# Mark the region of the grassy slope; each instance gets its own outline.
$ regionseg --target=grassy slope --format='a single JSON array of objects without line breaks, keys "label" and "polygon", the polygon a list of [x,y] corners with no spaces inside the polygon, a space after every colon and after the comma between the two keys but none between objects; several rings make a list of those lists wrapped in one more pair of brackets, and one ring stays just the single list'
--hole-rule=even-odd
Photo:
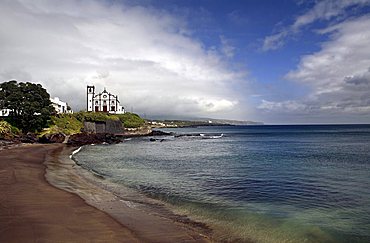
[{"label": "grassy slope", "polygon": [[80,112],[73,114],[59,114],[52,117],[51,123],[50,127],[44,130],[41,134],[42,135],[48,134],[63,133],[67,135],[75,134],[80,132],[83,127],[83,121],[97,121],[116,120],[120,120],[123,124],[125,128],[137,128],[142,126],[146,123],[141,117],[136,114],[132,113],[128,113],[117,115],[113,115],[104,113],[84,112]]}]

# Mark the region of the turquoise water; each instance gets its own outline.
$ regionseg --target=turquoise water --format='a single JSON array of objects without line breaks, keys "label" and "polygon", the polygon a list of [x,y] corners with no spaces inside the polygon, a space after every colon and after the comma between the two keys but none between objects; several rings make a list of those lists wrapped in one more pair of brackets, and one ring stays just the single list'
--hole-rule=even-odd
[{"label": "turquoise water", "polygon": [[205,222],[217,229],[216,237],[225,240],[240,239],[261,242],[370,242],[370,125],[334,125],[332,126],[256,126],[234,127],[211,127],[168,129],[178,134],[191,134],[195,136],[165,136],[162,141],[151,141],[147,138],[137,138],[115,145],[86,146],[75,157],[83,167],[94,170],[113,182],[134,188],[152,197],[168,202],[179,212]]}]

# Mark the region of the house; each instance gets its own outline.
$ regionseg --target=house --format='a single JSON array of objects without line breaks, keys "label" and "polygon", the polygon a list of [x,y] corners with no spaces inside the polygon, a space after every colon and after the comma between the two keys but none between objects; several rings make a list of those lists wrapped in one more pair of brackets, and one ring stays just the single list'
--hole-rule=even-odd
[{"label": "house", "polygon": [[4,117],[9,116],[11,110],[9,109],[3,109],[1,110],[0,111],[0,117]]},{"label": "house", "polygon": [[[61,101],[58,97],[54,97],[56,98],[50,98],[52,105],[55,109],[58,114],[67,113],[73,113],[73,112],[66,102]],[[5,117],[10,115],[11,109],[4,109],[0,110],[0,117]]]},{"label": "house", "polygon": [[124,114],[125,112],[124,107],[121,106],[117,95],[114,95],[108,92],[107,92],[105,88],[104,91],[100,93],[95,93],[95,87],[93,86],[87,86],[87,111],[96,112],[105,112],[115,114]]},{"label": "house", "polygon": [[57,97],[53,98],[50,98],[52,105],[55,109],[58,114],[69,113],[73,113],[73,112],[70,108],[67,103],[62,101]]}]

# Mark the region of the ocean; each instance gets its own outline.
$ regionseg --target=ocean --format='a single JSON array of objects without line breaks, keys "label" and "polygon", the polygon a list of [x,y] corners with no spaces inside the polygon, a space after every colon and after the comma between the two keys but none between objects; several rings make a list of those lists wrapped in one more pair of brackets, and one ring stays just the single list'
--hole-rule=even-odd
[{"label": "ocean", "polygon": [[163,129],[161,130],[174,132],[176,136],[165,136],[152,142],[148,137],[130,139],[115,145],[84,146],[74,157],[80,166],[100,174],[107,180],[120,186],[130,187],[150,197],[166,202],[178,213],[189,215],[192,219],[206,223],[216,229],[215,238],[226,241],[238,239],[242,241],[265,242],[370,242],[370,125],[300,125],[266,126],[230,126]]}]

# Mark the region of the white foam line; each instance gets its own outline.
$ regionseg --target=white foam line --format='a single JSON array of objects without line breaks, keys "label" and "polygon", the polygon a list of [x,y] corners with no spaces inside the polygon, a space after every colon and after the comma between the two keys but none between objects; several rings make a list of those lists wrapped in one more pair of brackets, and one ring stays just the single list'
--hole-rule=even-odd
[{"label": "white foam line", "polygon": [[82,149],[82,146],[72,152],[70,156],[69,156],[71,160],[72,158],[72,156],[77,153]]}]

